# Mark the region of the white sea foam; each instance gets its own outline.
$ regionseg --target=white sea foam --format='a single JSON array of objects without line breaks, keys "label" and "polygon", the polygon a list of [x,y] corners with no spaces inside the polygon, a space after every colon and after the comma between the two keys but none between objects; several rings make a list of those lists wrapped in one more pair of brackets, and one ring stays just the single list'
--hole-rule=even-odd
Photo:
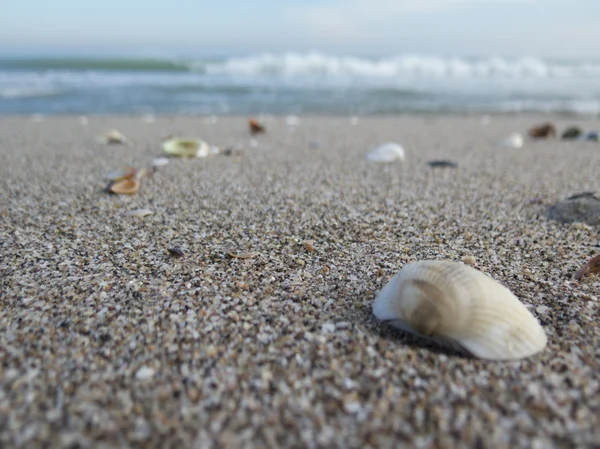
[{"label": "white sea foam", "polygon": [[443,57],[419,55],[406,55],[376,59],[368,58],[334,56],[314,52],[305,54],[289,53],[280,55],[266,54],[255,56],[232,58],[210,63],[195,63],[191,66],[211,74],[306,76],[314,75],[329,76],[390,77],[424,76],[442,78],[469,77],[479,78],[483,77],[492,78],[549,78],[594,77],[600,76],[600,62],[552,62],[530,57],[515,58],[511,59],[498,57],[474,58]]}]

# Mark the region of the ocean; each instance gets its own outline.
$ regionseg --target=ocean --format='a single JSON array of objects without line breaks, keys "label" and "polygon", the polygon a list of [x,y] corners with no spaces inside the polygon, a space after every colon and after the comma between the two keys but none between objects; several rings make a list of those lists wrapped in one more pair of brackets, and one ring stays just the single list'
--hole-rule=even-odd
[{"label": "ocean", "polygon": [[357,115],[415,113],[496,113],[531,112],[600,115],[600,60],[557,60],[529,57],[518,58],[488,57],[445,57],[409,54],[374,58],[310,53],[265,54],[217,58],[81,58],[0,58],[0,114],[177,114],[192,115],[215,114],[345,114]]}]

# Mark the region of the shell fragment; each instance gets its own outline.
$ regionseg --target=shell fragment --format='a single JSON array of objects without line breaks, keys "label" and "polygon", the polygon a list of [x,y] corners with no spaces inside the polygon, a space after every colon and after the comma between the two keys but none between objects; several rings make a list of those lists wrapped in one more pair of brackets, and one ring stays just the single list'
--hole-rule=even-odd
[{"label": "shell fragment", "polygon": [[153,211],[149,209],[134,209],[136,210],[132,210],[125,213],[124,216],[131,216],[141,218],[143,218],[149,215],[153,214]]}]

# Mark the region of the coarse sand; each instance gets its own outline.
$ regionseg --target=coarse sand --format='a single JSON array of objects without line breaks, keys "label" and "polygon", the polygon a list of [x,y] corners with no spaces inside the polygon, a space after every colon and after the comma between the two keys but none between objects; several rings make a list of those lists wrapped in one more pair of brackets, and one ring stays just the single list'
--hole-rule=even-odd
[{"label": "coarse sand", "polygon": [[[390,117],[300,117],[298,126],[287,125],[285,117],[261,117],[267,133],[251,137],[245,117],[159,117],[153,122],[136,117],[22,117],[1,117],[0,121],[0,446],[24,448],[185,448],[600,448],[600,276],[592,275],[577,283],[572,275],[600,250],[598,226],[559,223],[546,217],[548,208],[560,199],[583,191],[600,191],[600,143],[526,139],[524,149],[497,148],[495,141],[548,120],[545,116],[394,116]],[[511,289],[541,322],[549,338],[547,349],[532,358],[510,362],[487,362],[453,353],[377,323],[371,308],[376,293],[405,263],[424,259],[465,260]],[[139,193],[129,196],[104,193],[106,172],[130,165],[143,167],[162,154],[161,141],[168,135],[203,138],[212,145],[240,152],[195,159],[174,159],[141,182]],[[382,165],[365,160],[367,151],[388,141],[402,144],[406,160]],[[113,127],[129,138],[133,145],[102,145],[95,138]],[[553,116],[559,131],[572,124],[591,130],[600,125],[597,120]],[[433,159],[455,161],[459,166],[432,168],[426,163]],[[143,218],[123,214],[140,207],[154,212]],[[183,258],[167,249],[180,248]]]}]

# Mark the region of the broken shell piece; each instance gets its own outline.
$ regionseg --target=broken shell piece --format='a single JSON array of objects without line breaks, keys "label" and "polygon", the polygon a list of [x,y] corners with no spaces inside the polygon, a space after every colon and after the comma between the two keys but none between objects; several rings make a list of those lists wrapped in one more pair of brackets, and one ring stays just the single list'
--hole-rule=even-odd
[{"label": "broken shell piece", "polygon": [[208,157],[210,150],[208,143],[200,139],[182,139],[172,138],[163,142],[163,149],[165,153],[173,156],[186,157]]},{"label": "broken shell piece", "polygon": [[161,157],[153,159],[152,164],[155,167],[159,167],[164,166],[169,164],[169,159],[165,157]]},{"label": "broken shell piece", "polygon": [[113,181],[119,181],[125,179],[129,179],[133,178],[136,174],[136,169],[132,167],[127,167],[127,168],[115,170],[111,170],[106,176],[106,179]]},{"label": "broken shell piece", "polygon": [[549,123],[545,123],[534,127],[529,130],[528,135],[532,138],[539,139],[543,139],[551,137],[556,137],[557,133],[556,129],[553,124]]},{"label": "broken shell piece", "polygon": [[144,167],[137,171],[136,176],[135,174],[135,179],[139,181],[144,178],[152,176],[155,170],[155,166],[150,166],[148,167]]},{"label": "broken shell piece", "polygon": [[209,150],[209,154],[212,155],[216,155],[220,153],[220,148],[217,146],[213,146],[215,145],[211,146],[210,146]]},{"label": "broken shell piece", "polygon": [[252,119],[252,118],[248,120],[249,129],[251,134],[253,135],[261,133],[265,133],[266,131],[265,127],[256,120],[257,119]]},{"label": "broken shell piece", "polygon": [[257,252],[252,251],[254,252],[249,252],[235,253],[231,252],[227,254],[232,258],[245,259],[249,259],[257,257],[257,256],[261,253]]},{"label": "broken shell piece", "polygon": [[581,281],[582,278],[588,275],[600,273],[600,254],[591,259],[585,264],[575,273],[574,277],[577,281]]},{"label": "broken shell piece", "polygon": [[171,248],[168,248],[167,250],[171,256],[176,257],[182,257],[186,254],[184,252],[181,248],[175,247]]},{"label": "broken shell piece", "polygon": [[136,193],[139,189],[139,182],[134,179],[123,179],[112,183],[106,188],[110,193],[131,195]]},{"label": "broken shell piece", "polygon": [[131,216],[140,218],[144,218],[146,216],[153,214],[153,211],[152,211],[148,209],[134,209],[136,210],[129,211],[124,214],[124,216]]},{"label": "broken shell piece", "polygon": [[581,137],[582,140],[593,141],[598,141],[600,140],[600,136],[598,132],[594,131],[590,131]]},{"label": "broken shell piece", "polygon": [[433,160],[427,162],[428,165],[433,168],[439,167],[442,168],[450,167],[455,169],[458,165],[456,162],[448,160]]},{"label": "broken shell piece", "polygon": [[386,143],[376,148],[367,155],[367,160],[374,162],[392,162],[398,160],[404,160],[405,156],[404,150],[399,144],[393,143]]},{"label": "broken shell piece", "polygon": [[574,126],[568,128],[562,133],[561,138],[564,140],[574,140],[578,138],[582,135],[582,130],[579,128]]},{"label": "broken shell piece", "polygon": [[513,133],[506,138],[502,140],[498,143],[499,146],[509,148],[522,148],[524,144],[524,141],[523,136],[517,133]]},{"label": "broken shell piece", "polygon": [[426,260],[408,264],[385,285],[376,298],[373,305],[374,315],[379,319],[403,330],[442,343],[460,346],[475,356],[483,359],[496,360],[518,359],[531,356],[543,350],[547,343],[547,336],[538,321],[510,290],[485,274],[471,267],[457,262],[434,260]]},{"label": "broken shell piece", "polygon": [[303,245],[306,251],[311,252],[315,251],[314,241],[312,240],[307,240],[303,242]]},{"label": "broken shell piece", "polygon": [[228,147],[219,153],[225,156],[230,156],[239,157],[243,156],[244,152],[243,150],[229,147]]},{"label": "broken shell piece", "polygon": [[98,138],[98,141],[107,145],[123,144],[127,144],[129,143],[125,136],[118,131],[113,129]]}]

